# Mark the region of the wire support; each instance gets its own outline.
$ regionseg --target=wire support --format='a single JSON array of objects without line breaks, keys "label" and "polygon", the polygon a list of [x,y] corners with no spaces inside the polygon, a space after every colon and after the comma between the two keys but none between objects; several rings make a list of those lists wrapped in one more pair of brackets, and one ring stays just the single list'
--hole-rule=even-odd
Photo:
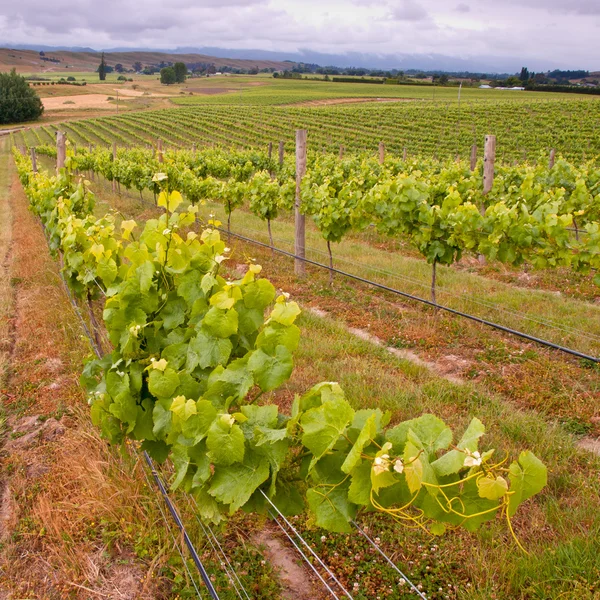
[{"label": "wire support", "polygon": [[276,506],[262,489],[258,490],[267,501],[271,507],[300,541],[302,544],[328,574],[330,578],[334,581],[343,592],[345,596],[351,600],[354,599],[341,583],[335,575],[297,530]]},{"label": "wire support", "polygon": [[143,456],[150,469],[157,486],[158,487],[171,515],[182,535],[185,543],[208,591],[210,596],[214,600],[219,600],[219,597],[197,552],[189,536],[185,527],[182,522],[174,504],[170,498],[150,456],[144,450]]},{"label": "wire support", "polygon": [[[600,335],[596,335],[577,329],[560,325],[551,320],[532,316],[522,312],[500,306],[496,304],[453,292],[438,284],[436,290],[451,298],[464,302],[469,303],[512,316],[537,325],[541,325],[567,334],[572,334],[583,337],[591,341],[600,343]],[[430,283],[425,283],[414,278],[392,272],[367,264],[358,262],[344,257],[336,256],[335,261],[344,263],[367,270],[373,273],[396,279],[426,290],[430,289]],[[329,258],[329,254],[323,250],[307,246],[305,251]],[[293,246],[293,241],[273,236],[273,240],[289,246]],[[263,236],[264,232],[245,226],[244,230]]]},{"label": "wire support", "polygon": [[[195,579],[192,574],[182,550],[173,533],[172,528],[161,504],[160,499],[156,496],[157,505],[162,516],[166,529],[168,530],[174,545],[177,549],[185,569],[192,583],[198,597],[202,599],[203,597]],[[142,467],[142,468],[149,490],[152,486],[146,468]]]},{"label": "wire support", "polygon": [[386,561],[406,582],[416,594],[424,600],[427,600],[426,597],[398,567],[387,554],[383,552],[379,546],[354,520],[350,521],[361,534],[377,551]]},{"label": "wire support", "polygon": [[333,589],[329,585],[315,566],[309,559],[304,552],[293,538],[285,527],[280,521],[277,516],[273,511],[269,511],[271,517],[278,526],[311,569],[316,575],[333,598],[339,600],[339,598]]},{"label": "wire support", "polygon": [[[487,320],[434,302],[367,279],[347,272],[336,269],[304,257],[299,257],[292,253],[242,235],[234,232],[229,232],[232,236],[252,244],[269,249],[281,254],[354,280],[421,303],[446,312],[459,316],[504,332],[571,355],[583,359],[596,363],[600,363],[600,358],[589,355],[578,351],[496,323]],[[227,230],[219,229],[221,231],[227,233]]]}]

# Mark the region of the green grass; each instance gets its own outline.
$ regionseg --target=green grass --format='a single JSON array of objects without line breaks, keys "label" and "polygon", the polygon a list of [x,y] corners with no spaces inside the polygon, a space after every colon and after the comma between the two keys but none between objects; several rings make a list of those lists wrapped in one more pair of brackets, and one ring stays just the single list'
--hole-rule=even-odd
[{"label": "green grass", "polygon": [[[437,299],[439,303],[501,324],[596,356],[600,356],[600,306],[562,296],[549,291],[525,289],[452,268],[438,265],[437,272]],[[334,267],[426,299],[430,298],[431,267],[423,259],[372,247],[357,236],[332,245]],[[268,237],[265,223],[247,211],[238,210],[232,214],[232,230],[268,244]],[[326,243],[308,217],[306,235],[307,257],[324,264],[328,262]],[[280,218],[271,223],[277,247],[293,252],[294,224],[290,219]],[[226,222],[224,210],[220,204],[210,203],[200,210],[207,220],[209,213],[214,213],[221,221]]]},{"label": "green grass", "polygon": [[[436,593],[442,581],[461,584],[451,597],[468,598],[592,598],[599,591],[600,547],[600,483],[594,475],[600,467],[600,461],[576,450],[572,438],[557,425],[549,424],[533,412],[515,410],[513,405],[472,385],[457,385],[433,376],[423,369],[390,356],[386,351],[354,337],[333,321],[304,314],[299,324],[302,330],[301,344],[296,359],[296,369],[286,390],[281,395],[285,399],[321,380],[338,380],[345,390],[348,398],[356,408],[379,407],[393,411],[393,421],[415,417],[425,412],[434,412],[460,431],[472,416],[478,416],[487,426],[486,445],[513,453],[528,447],[546,462],[549,468],[549,485],[545,492],[522,510],[515,520],[516,533],[531,555],[522,554],[508,535],[505,522],[496,521],[475,535],[450,533],[441,539],[432,539],[390,524],[383,516],[368,517],[372,534],[381,537],[384,549],[403,548],[403,565],[416,583],[422,583],[429,598],[444,598]],[[326,553],[333,558],[334,551],[343,555],[341,561],[350,581],[357,576],[361,567],[346,550],[346,537],[328,535],[330,548]],[[438,555],[441,560],[436,577],[419,561],[422,552],[415,542],[425,545],[426,550],[434,543],[439,545]],[[312,538],[317,545],[322,533],[315,531]]]},{"label": "green grass", "polygon": [[[226,87],[237,92],[212,95],[197,93],[193,95],[175,99],[175,103],[184,105],[209,104],[281,105],[312,101],[346,98],[371,98],[445,100],[458,101],[459,88],[454,86],[444,87],[429,85],[396,85],[349,83],[337,83],[325,81],[303,80],[288,80],[263,77],[249,80],[245,77],[230,78],[225,76],[209,78],[198,85],[195,80],[188,80],[187,87],[194,88]],[[476,87],[463,87],[461,91],[461,101],[526,101],[564,98],[565,94],[534,92],[487,90]],[[250,88],[247,83],[261,83]],[[578,96],[570,95],[570,99]]]}]

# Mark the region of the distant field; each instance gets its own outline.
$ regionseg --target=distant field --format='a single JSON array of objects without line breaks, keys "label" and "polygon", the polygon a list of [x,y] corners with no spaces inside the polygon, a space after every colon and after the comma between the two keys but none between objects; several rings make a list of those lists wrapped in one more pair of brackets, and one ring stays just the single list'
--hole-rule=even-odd
[{"label": "distant field", "polygon": [[[187,81],[185,91],[192,91],[194,95],[178,98],[175,102],[183,105],[214,104],[281,105],[321,100],[343,98],[402,98],[419,99],[432,101],[447,100],[458,102],[459,94],[459,87],[448,87],[412,85],[392,85],[353,83],[335,83],[322,80],[283,80],[265,76],[252,78],[242,76],[234,77],[221,76]],[[566,94],[517,91],[505,91],[463,87],[460,91],[461,101],[497,101],[501,100],[520,101],[565,99]],[[201,92],[208,88],[225,88],[229,91],[219,95],[208,95]],[[570,99],[574,97],[589,100],[594,97],[568,95]]]},{"label": "distant field", "polygon": [[[573,100],[565,98],[523,101],[510,99],[486,102],[465,101],[460,104],[447,100],[418,100],[394,103],[368,103],[315,107],[286,107],[235,105],[236,95],[228,94],[231,105],[212,104],[139,112],[69,122],[60,125],[74,142],[86,144],[110,144],[114,141],[127,145],[155,143],[158,137],[173,147],[189,147],[194,143],[200,146],[213,144],[242,147],[258,146],[284,140],[288,151],[293,151],[295,129],[308,128],[310,148],[333,151],[343,144],[348,151],[375,151],[382,140],[390,152],[400,154],[405,147],[410,154],[436,155],[440,158],[457,155],[467,156],[473,143],[482,148],[485,134],[497,135],[497,159],[508,161],[536,160],[539,154],[552,148],[572,160],[590,159],[600,154],[600,130],[596,127],[600,116],[600,102],[586,98]],[[18,134],[16,142],[32,145],[54,142],[55,124]],[[209,100],[217,96],[204,96]]]}]

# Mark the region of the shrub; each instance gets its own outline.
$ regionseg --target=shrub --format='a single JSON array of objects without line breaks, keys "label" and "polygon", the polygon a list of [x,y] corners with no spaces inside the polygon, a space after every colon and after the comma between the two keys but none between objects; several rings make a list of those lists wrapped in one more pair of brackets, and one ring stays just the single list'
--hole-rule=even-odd
[{"label": "shrub", "polygon": [[0,73],[0,124],[18,123],[25,121],[34,120],[40,117],[43,112],[43,106],[41,101],[35,90],[29,86],[25,78],[16,74],[16,70],[14,68],[9,74],[5,73]]}]

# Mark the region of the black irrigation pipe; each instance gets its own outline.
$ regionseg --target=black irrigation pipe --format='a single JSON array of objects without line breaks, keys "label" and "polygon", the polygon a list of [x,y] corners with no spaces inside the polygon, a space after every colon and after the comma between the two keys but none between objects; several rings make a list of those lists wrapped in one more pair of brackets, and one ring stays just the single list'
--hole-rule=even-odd
[{"label": "black irrigation pipe", "polygon": [[547,347],[552,348],[579,358],[591,361],[595,363],[600,363],[600,359],[572,349],[525,333],[481,318],[431,301],[364,278],[357,275],[336,269],[304,257],[299,257],[292,253],[234,232],[230,232],[225,229],[217,228],[222,232],[242,240],[274,251],[281,254],[340,275],[383,290],[430,306],[473,321]]},{"label": "black irrigation pipe", "polygon": [[152,460],[145,450],[143,455],[152,473],[154,479],[173,518],[183,537],[184,541],[201,576],[203,581],[207,588],[210,595],[213,600],[219,600],[219,596],[215,590],[213,585],[192,542],[191,541],[183,524],[155,468]]}]

